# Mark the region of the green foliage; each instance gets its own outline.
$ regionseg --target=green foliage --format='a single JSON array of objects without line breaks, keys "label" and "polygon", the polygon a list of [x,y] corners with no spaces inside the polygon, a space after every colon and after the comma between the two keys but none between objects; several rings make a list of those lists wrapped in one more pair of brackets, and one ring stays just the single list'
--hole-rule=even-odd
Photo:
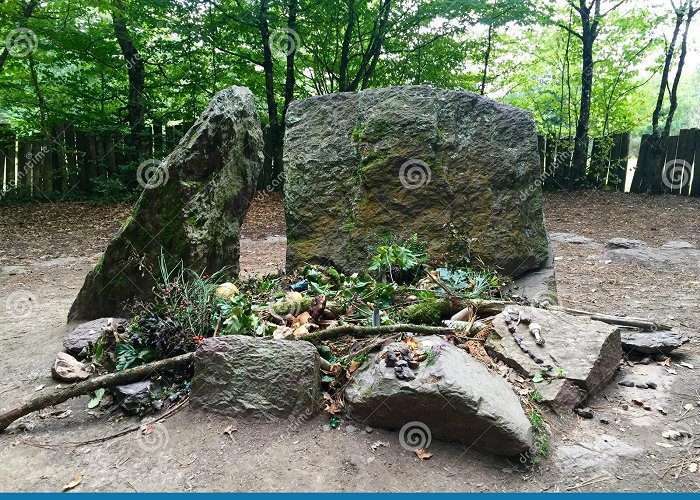
[{"label": "green foliage", "polygon": [[116,347],[116,370],[121,371],[133,367],[148,363],[156,359],[156,351],[151,347],[146,347],[136,348],[133,344],[126,342],[121,342]]},{"label": "green foliage", "polygon": [[372,258],[368,270],[375,273],[380,280],[388,279],[393,282],[402,283],[411,282],[415,280],[423,265],[427,260],[427,256],[425,253],[425,244],[418,241],[417,235],[413,234],[408,240],[396,242],[393,238],[387,238],[384,244],[378,246]]},{"label": "green foliage", "polygon": [[[451,269],[443,268],[439,268],[435,270],[441,283],[446,288],[450,290],[451,295],[467,299],[474,299],[492,296],[500,291],[505,282],[495,271],[486,269],[479,271],[469,268],[457,268]],[[438,290],[440,294],[445,293],[444,289]]]}]

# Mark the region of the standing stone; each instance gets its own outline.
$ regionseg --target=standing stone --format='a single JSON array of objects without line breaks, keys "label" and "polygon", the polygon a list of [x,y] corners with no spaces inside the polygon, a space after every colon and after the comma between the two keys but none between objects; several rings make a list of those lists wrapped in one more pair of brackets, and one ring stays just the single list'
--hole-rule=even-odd
[{"label": "standing stone", "polygon": [[402,238],[417,234],[419,239],[428,243],[428,251],[433,260],[461,264],[466,259],[499,268],[504,274],[516,276],[542,265],[547,260],[549,247],[542,214],[541,173],[534,121],[528,112],[471,93],[420,86],[403,86],[313,97],[291,103],[287,115],[284,155],[285,171],[285,205],[288,233],[287,270],[298,268],[307,262],[333,265],[349,273],[367,268],[370,248],[388,233]]},{"label": "standing stone", "polygon": [[[392,429],[422,428],[422,440],[419,445],[405,435],[399,435],[399,439],[421,448],[432,438],[460,442],[472,447],[501,455],[512,456],[526,451],[533,446],[533,432],[532,427],[522,408],[519,400],[508,382],[462,350],[438,336],[419,337],[420,350],[435,352],[433,361],[424,360],[414,371],[415,379],[403,380],[397,377],[395,368],[387,367],[386,357],[380,353],[371,358],[354,375],[346,389],[345,400],[351,416],[364,424]],[[404,346],[399,343],[388,346],[389,352]]]},{"label": "standing stone", "polygon": [[147,299],[151,294],[155,276],[159,275],[158,263],[161,252],[171,268],[182,261],[186,267],[211,273],[228,266],[232,275],[239,270],[239,235],[244,216],[251,202],[257,179],[262,167],[262,132],[252,93],[245,87],[232,87],[216,94],[205,111],[185,135],[175,149],[149,177],[147,161],[139,167],[139,182],[150,179],[130,216],[110,243],[95,268],[90,272],[69,313],[68,320],[89,319],[119,314],[125,311],[125,303],[138,299]]},{"label": "standing stone", "polygon": [[271,418],[310,417],[319,408],[321,399],[319,357],[317,350],[311,343],[304,341],[274,340],[235,335],[204,339],[196,350],[190,397],[192,402],[203,409],[227,415]]}]

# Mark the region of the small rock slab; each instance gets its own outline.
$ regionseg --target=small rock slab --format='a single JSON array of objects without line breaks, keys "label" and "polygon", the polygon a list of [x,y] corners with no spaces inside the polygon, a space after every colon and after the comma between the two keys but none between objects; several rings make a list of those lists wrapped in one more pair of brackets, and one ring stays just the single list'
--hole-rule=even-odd
[{"label": "small rock slab", "polygon": [[90,373],[83,364],[72,356],[63,352],[59,352],[53,364],[51,372],[54,379],[63,382],[76,382],[85,380],[90,377]]},{"label": "small rock slab", "polygon": [[531,322],[541,324],[541,334],[545,341],[545,346],[537,345],[534,337],[530,334],[528,325],[521,323],[517,325],[515,334],[521,336],[523,346],[544,362],[539,365],[519,347],[506,326],[504,313],[497,315],[493,321],[494,334],[489,337],[485,345],[487,352],[493,357],[500,360],[525,376],[533,377],[540,372],[543,365],[549,365],[553,368],[547,373],[552,377],[564,378],[585,391],[589,395],[601,390],[613,376],[623,355],[621,347],[619,329],[611,325],[584,317],[574,316],[558,311],[526,307],[511,307],[530,317]]},{"label": "small rock slab", "polygon": [[192,402],[203,409],[226,415],[274,418],[303,414],[310,416],[316,409],[321,401],[319,355],[313,344],[303,341],[272,340],[236,335],[204,339],[195,353],[194,370],[190,396]]},{"label": "small rock slab", "polygon": [[596,242],[589,238],[573,233],[550,233],[549,236],[551,241],[572,244],[580,244],[582,245],[593,244]]},{"label": "small rock slab", "polygon": [[545,404],[558,413],[566,414],[574,410],[586,397],[586,393],[567,379],[553,379],[539,383],[536,387],[540,397],[540,402]]},{"label": "small rock slab", "polygon": [[629,249],[646,247],[647,243],[641,240],[619,237],[609,239],[609,240],[605,242],[605,247],[613,249]]},{"label": "small rock slab", "polygon": [[661,246],[662,249],[673,250],[683,250],[696,249],[696,246],[690,242],[673,240],[667,242]]},{"label": "small rock slab", "polygon": [[117,386],[112,390],[116,401],[125,413],[135,415],[143,415],[153,411],[152,399],[150,393],[154,385],[150,380],[123,385]]},{"label": "small rock slab", "polygon": [[[419,423],[427,428],[432,438],[459,442],[501,455],[512,456],[524,452],[533,446],[533,430],[512,388],[503,378],[492,372],[461,349],[437,336],[420,337],[420,350],[427,351],[431,348],[438,353],[432,362],[423,361],[415,371],[416,378],[412,380],[399,380],[393,367],[388,367],[380,352],[369,360],[356,372],[346,389],[345,397],[346,405],[352,417],[366,424],[391,429],[399,429],[409,423]],[[402,344],[391,344],[388,350],[398,349]],[[411,444],[407,436],[398,436]]]},{"label": "small rock slab", "polygon": [[[94,345],[99,339],[102,333],[102,327],[106,326],[114,318],[107,318],[105,317],[86,322],[79,325],[64,339],[63,344],[65,351],[69,354],[79,359],[84,358],[87,354],[87,349],[91,344]],[[127,323],[126,319],[117,318],[114,320],[118,323]]]},{"label": "small rock slab", "polygon": [[689,342],[689,338],[677,330],[671,330],[667,331],[642,332],[632,331],[624,331],[621,336],[622,347],[625,353],[633,351],[644,354],[657,354],[655,353],[667,354]]}]

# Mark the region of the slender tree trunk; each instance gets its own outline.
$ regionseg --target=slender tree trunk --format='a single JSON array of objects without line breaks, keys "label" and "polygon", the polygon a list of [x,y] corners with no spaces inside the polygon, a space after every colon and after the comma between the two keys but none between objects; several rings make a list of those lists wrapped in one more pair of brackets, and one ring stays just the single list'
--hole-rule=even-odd
[{"label": "slender tree trunk", "polygon": [[130,130],[129,143],[132,160],[137,160],[146,156],[147,152],[147,142],[144,124],[145,116],[144,96],[145,86],[145,66],[140,54],[135,45],[128,27],[123,0],[114,0],[114,7],[112,15],[114,33],[122,53],[127,71],[129,87],[127,105],[127,114]]},{"label": "slender tree trunk", "polygon": [[351,42],[353,29],[355,22],[355,9],[353,0],[346,0],[346,4],[348,9],[347,19],[347,23],[345,28],[341,50],[341,55],[339,73],[339,91],[344,92],[348,90],[348,68]]},{"label": "slender tree trunk", "polygon": [[281,142],[278,112],[278,105],[276,100],[274,84],[274,69],[272,53],[270,43],[270,33],[268,21],[269,11],[269,0],[260,0],[258,27],[261,35],[263,54],[263,65],[268,116],[268,125],[264,151],[267,160],[264,166],[269,165],[273,171],[268,176],[271,180],[282,171]]},{"label": "slender tree trunk", "polygon": [[580,11],[582,23],[582,71],[580,104],[579,113],[574,140],[573,165],[575,183],[580,184],[585,176],[586,165],[588,154],[591,101],[593,82],[593,45],[596,35],[596,31],[591,25],[589,11],[584,8]]},{"label": "slender tree trunk", "polygon": [[485,50],[484,59],[484,64],[481,83],[480,90],[480,95],[485,95],[485,88],[487,79],[487,75],[489,64],[490,55],[492,46],[492,42],[493,26],[489,23],[487,38],[487,45]]}]

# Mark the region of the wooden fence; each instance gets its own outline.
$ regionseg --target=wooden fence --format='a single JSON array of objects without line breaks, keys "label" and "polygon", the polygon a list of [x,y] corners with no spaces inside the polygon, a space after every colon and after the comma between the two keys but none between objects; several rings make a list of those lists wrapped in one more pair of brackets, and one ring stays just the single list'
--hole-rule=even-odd
[{"label": "wooden fence", "polygon": [[613,190],[624,191],[625,179],[630,142],[630,132],[592,139],[590,160],[586,170],[577,170],[572,163],[573,139],[542,136],[538,136],[538,145],[543,173],[543,184],[546,189],[554,189],[601,188],[606,187]]},{"label": "wooden fence", "polygon": [[[72,193],[90,194],[94,188],[93,179],[100,178],[105,179],[117,177],[120,166],[129,163],[129,152],[126,147],[124,133],[97,133],[76,129],[73,125],[55,124],[52,128],[50,137],[17,137],[5,127],[0,127],[0,179],[2,183],[2,194],[13,193],[24,198],[44,198]],[[166,125],[156,123],[146,127],[148,150],[142,161],[149,158],[163,159],[179,141],[189,125]],[[134,186],[137,181],[134,176]]]},{"label": "wooden fence", "polygon": [[700,128],[681,129],[678,136],[669,136],[663,159],[664,164],[662,169],[658,162],[660,158],[653,153],[649,135],[643,135],[641,141],[635,176],[630,189],[634,192],[641,192],[670,193],[684,195],[700,196],[700,141]]}]

